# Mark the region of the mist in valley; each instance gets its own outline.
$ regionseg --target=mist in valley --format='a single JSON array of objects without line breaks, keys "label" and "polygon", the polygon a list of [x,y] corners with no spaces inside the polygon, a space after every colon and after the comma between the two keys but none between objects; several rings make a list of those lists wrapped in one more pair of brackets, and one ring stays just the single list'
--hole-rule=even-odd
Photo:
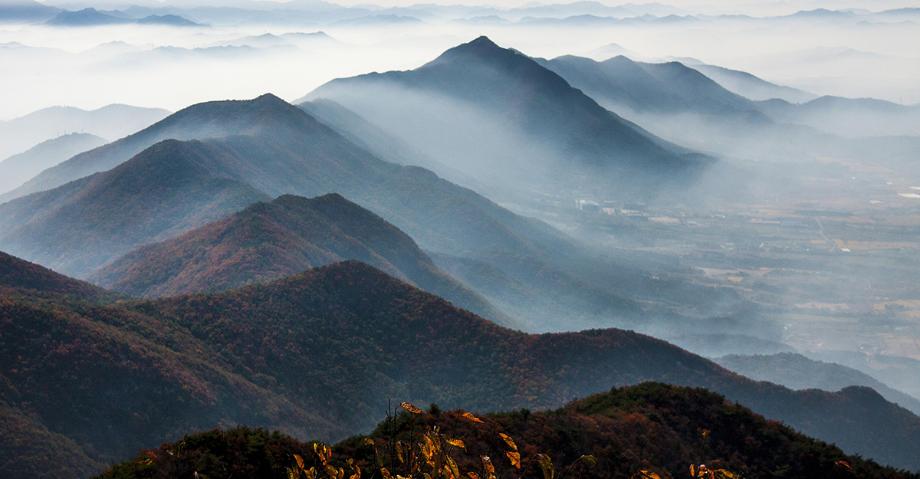
[{"label": "mist in valley", "polygon": [[[243,286],[247,306],[263,300],[260,289],[310,268],[353,279],[348,261],[365,263],[501,326],[508,342],[569,341],[617,328],[651,335],[754,379],[798,390],[873,387],[887,400],[920,411],[920,11],[907,1],[691,2],[519,4],[476,1],[464,5],[359,2],[0,2],[0,251],[114,291],[132,315],[145,318],[127,330],[139,334],[158,320],[188,313],[202,304],[222,304]],[[562,391],[545,400],[486,401],[449,394],[394,367],[381,373],[388,393],[436,396],[452,407],[552,407],[594,390],[572,378],[573,384],[543,380],[540,387]],[[309,400],[267,409],[303,415],[304,424],[286,432],[338,439],[377,421],[372,378],[358,388],[362,409],[353,415],[339,411],[338,424],[310,417]],[[336,305],[327,318],[361,318],[364,300],[339,300],[325,289],[310,307]],[[247,393],[273,404],[278,380],[246,369]],[[566,343],[568,356],[547,354],[555,379],[583,366],[579,347]],[[671,370],[617,375],[618,386],[646,379],[690,382]],[[744,401],[757,396],[738,384],[701,380]],[[387,283],[395,310],[418,298]],[[275,426],[274,417],[241,416],[235,407],[220,405],[231,416]],[[279,295],[264,310],[286,318]],[[169,328],[196,328],[194,320],[170,320]],[[245,364],[244,356],[224,358],[220,366]]]}]

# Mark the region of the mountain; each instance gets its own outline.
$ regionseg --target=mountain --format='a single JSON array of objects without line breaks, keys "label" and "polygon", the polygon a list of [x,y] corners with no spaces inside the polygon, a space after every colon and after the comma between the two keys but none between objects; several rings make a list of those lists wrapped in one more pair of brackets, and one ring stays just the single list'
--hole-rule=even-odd
[{"label": "mountain", "polygon": [[34,194],[0,205],[2,229],[0,240],[6,250],[23,257],[34,259],[65,273],[80,275],[96,269],[108,260],[127,252],[140,244],[167,238],[239,210],[254,202],[267,199],[262,193],[220,171],[222,162],[243,161],[238,157],[217,145],[200,142],[183,142],[168,140],[152,146],[131,160],[109,171],[84,178],[54,189]]},{"label": "mountain", "polygon": [[98,26],[131,23],[131,20],[122,16],[107,13],[99,11],[93,8],[85,8],[85,9],[74,11],[62,11],[44,23],[48,25],[73,27]]},{"label": "mountain", "polygon": [[[0,319],[4,333],[0,338],[0,399],[54,434],[71,439],[94,461],[107,462],[130,454],[145,445],[178,438],[183,432],[236,424],[275,428],[302,437],[336,440],[372,427],[382,416],[387,398],[401,398],[418,404],[436,403],[448,408],[495,410],[555,408],[570,400],[613,387],[650,381],[709,388],[770,418],[784,421],[802,432],[838,444],[845,452],[862,454],[899,467],[919,468],[920,419],[866,388],[849,388],[839,392],[797,391],[744,378],[667,343],[636,333],[614,329],[535,335],[505,329],[362,263],[346,261],[266,284],[220,293],[95,306],[61,300],[36,301],[12,296],[0,299]],[[4,464],[21,464],[14,451],[2,451]],[[19,444],[33,445],[26,435]]]},{"label": "mountain", "polygon": [[107,142],[102,138],[88,133],[71,133],[56,138],[44,141],[24,152],[12,156],[0,162],[0,193],[8,191],[20,185],[42,171],[58,164],[81,152],[100,146]]},{"label": "mountain", "polygon": [[104,287],[136,296],[152,297],[225,290],[256,282],[262,283],[342,260],[361,261],[451,301],[458,306],[499,322],[510,321],[480,297],[439,269],[410,237],[378,216],[336,194],[310,199],[289,195],[280,197],[269,203],[258,203],[225,219],[201,227],[176,238],[140,248],[115,261],[92,276],[92,281]]},{"label": "mountain", "polygon": [[[622,297],[621,290],[644,298],[667,294],[659,281],[650,289],[648,273],[586,257],[570,239],[542,222],[516,215],[468,189],[457,186],[424,169],[384,162],[295,106],[267,94],[254,100],[204,103],[187,108],[134,135],[77,156],[45,172],[25,186],[30,187],[118,165],[115,169],[0,205],[0,248],[81,278],[140,245],[164,240],[244,208],[251,203],[286,194],[314,196],[337,192],[378,215],[413,238],[444,269],[512,318],[527,321],[526,329],[544,331],[615,324],[626,317],[642,319],[636,300]],[[171,156],[182,155],[186,164],[206,164],[192,170],[196,180],[177,183],[171,177],[184,174]],[[149,145],[165,138],[203,136],[201,141],[169,142],[152,149]],[[691,302],[709,298],[721,292],[708,288],[690,296]],[[587,277],[585,264],[598,273]]]},{"label": "mountain", "polygon": [[640,191],[668,181],[684,181],[709,162],[704,157],[663,141],[600,106],[596,102],[532,59],[514,50],[499,47],[485,36],[450,49],[434,60],[414,70],[371,74],[331,81],[312,92],[303,100],[330,99],[419,148],[423,153],[475,178],[523,188],[583,188],[586,180]]},{"label": "mountain", "polygon": [[813,360],[796,353],[780,353],[771,355],[730,355],[715,359],[717,363],[728,369],[751,378],[776,383],[795,389],[819,389],[829,391],[836,391],[851,386],[862,386],[872,388],[888,400],[920,415],[920,400],[890,387],[869,375],[852,368],[838,364]]},{"label": "mountain", "polygon": [[920,397],[920,360],[908,357],[851,351],[831,351],[814,351],[809,353],[810,357],[822,361],[837,363],[855,369],[864,373],[909,394],[914,397]]},{"label": "mountain", "polygon": [[98,172],[106,171],[124,162],[157,142],[169,139],[204,139],[237,135],[252,135],[269,132],[275,129],[290,130],[284,125],[290,117],[282,110],[274,109],[276,97],[264,96],[251,101],[222,101],[201,103],[175,113],[139,131],[114,142],[76,156],[43,172],[25,184],[0,199],[10,199],[53,188]]},{"label": "mountain", "polygon": [[177,27],[200,26],[202,25],[175,14],[157,15],[150,15],[139,18],[133,18],[119,11],[103,12],[90,7],[76,11],[62,11],[44,23],[52,26],[79,27],[99,26],[128,24],[173,26]]},{"label": "mountain", "polygon": [[177,15],[168,14],[166,15],[151,15],[140,18],[134,21],[134,23],[142,25],[159,25],[179,27],[184,27],[201,26],[203,25]]},{"label": "mountain", "polygon": [[920,105],[903,105],[882,100],[866,98],[857,99],[829,96],[823,96],[798,105],[779,100],[760,102],[761,111],[778,121],[799,124],[846,137],[893,136],[901,135],[920,136]]},{"label": "mountain", "polygon": [[[471,420],[467,411],[443,411],[435,407],[414,417],[403,411],[394,421],[382,421],[372,433],[347,440],[333,447],[332,458],[337,462],[353,458],[365,474],[374,475],[378,469],[369,440],[375,445],[384,465],[399,464],[386,444],[397,438],[413,449],[414,439],[438,428],[435,437],[459,439],[464,446],[445,451],[463,471],[482,471],[481,456],[492,457],[498,474],[514,474],[504,454],[509,447],[499,433],[508,435],[521,454],[524,477],[544,477],[538,455],[544,453],[558,476],[606,479],[636,477],[642,470],[664,477],[683,477],[690,465],[706,464],[711,469],[721,468],[744,477],[815,477],[908,478],[916,475],[884,468],[863,458],[846,456],[839,448],[805,436],[708,391],[647,382],[637,386],[618,388],[573,402],[558,410],[533,412],[525,410],[473,415]],[[308,468],[317,461],[312,445],[276,432],[243,428],[189,434],[180,441],[141,451],[135,458],[112,466],[101,478],[139,478],[170,474],[182,476],[196,472],[203,476],[228,475],[235,477],[287,478],[286,467],[294,467],[294,453],[303,457]],[[396,465],[391,474],[405,473],[404,466]],[[589,454],[594,461],[578,459]]]},{"label": "mountain", "polygon": [[70,133],[86,133],[109,139],[120,138],[147,126],[165,117],[169,112],[159,109],[142,108],[125,105],[111,105],[94,110],[86,110],[70,107],[53,107],[40,110],[16,119],[0,122],[0,138],[5,139],[0,144],[0,157],[4,158],[21,152],[41,142]]},{"label": "mountain", "polygon": [[687,65],[699,71],[728,90],[751,100],[760,101],[774,99],[780,99],[792,103],[803,103],[814,99],[818,96],[795,88],[769,82],[747,72],[701,63],[694,63]]},{"label": "mountain", "polygon": [[672,114],[689,112],[723,117],[731,116],[757,121],[762,115],[752,102],[725,89],[701,73],[678,62],[658,63],[646,63],[636,62],[624,56],[618,56],[599,62],[587,58],[572,56],[564,56],[548,60],[540,60],[540,64],[557,73],[574,87],[580,89],[606,107],[614,111],[625,109],[636,112],[668,113]]},{"label": "mountain", "polygon": [[54,7],[30,0],[5,0],[0,3],[0,23],[29,22],[35,22],[47,20],[57,14],[60,10]]}]

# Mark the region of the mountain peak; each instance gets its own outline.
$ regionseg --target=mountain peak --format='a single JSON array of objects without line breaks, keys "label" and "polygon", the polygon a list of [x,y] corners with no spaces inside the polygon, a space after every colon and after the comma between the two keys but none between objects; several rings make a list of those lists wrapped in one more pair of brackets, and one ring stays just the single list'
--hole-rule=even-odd
[{"label": "mountain peak", "polygon": [[488,36],[481,36],[471,41],[449,49],[428,65],[431,65],[448,62],[453,60],[475,58],[481,60],[505,62],[513,58],[524,58],[531,60],[514,49],[504,48],[496,44]]},{"label": "mountain peak", "polygon": [[272,93],[268,92],[261,95],[252,100],[253,102],[266,103],[281,103],[279,104],[290,105],[286,101]]},{"label": "mountain peak", "polygon": [[468,46],[499,48],[498,45],[493,42],[487,35],[482,35],[467,43]]}]

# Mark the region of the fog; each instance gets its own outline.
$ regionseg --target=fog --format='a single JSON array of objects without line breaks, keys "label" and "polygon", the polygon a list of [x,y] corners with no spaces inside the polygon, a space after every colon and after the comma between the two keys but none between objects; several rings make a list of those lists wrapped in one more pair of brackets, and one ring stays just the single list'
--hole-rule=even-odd
[{"label": "fog", "polygon": [[[333,125],[347,135],[376,135],[361,146],[390,161],[423,166],[512,210],[542,220],[571,237],[581,254],[546,263],[576,277],[589,292],[564,305],[584,304],[567,322],[548,323],[564,309],[544,312],[537,330],[616,326],[641,330],[709,356],[793,350],[862,367],[864,354],[920,359],[920,292],[916,280],[920,266],[920,164],[920,12],[882,12],[912,5],[905,1],[720,2],[690,0],[659,4],[538,6],[476,0],[466,5],[345,2],[341,5],[237,3],[225,9],[203,2],[48,2],[71,9],[93,6],[143,14],[177,14],[206,26],[184,27],[137,25],[54,27],[39,23],[0,23],[0,119],[11,120],[54,104],[94,109],[115,103],[174,111],[205,100],[252,98],[269,91],[289,101],[331,99],[367,123]],[[390,84],[340,92],[322,85],[342,77],[419,68],[448,49],[482,35],[536,59],[575,55],[601,60],[622,54],[639,61],[714,65],[750,73],[766,81],[797,89],[797,98],[842,97],[888,101],[780,101],[751,97],[752,118],[680,108],[654,112],[591,94],[594,101],[653,135],[651,141],[707,161],[668,176],[623,174],[605,183],[604,171],[578,165],[571,145],[550,134],[539,135],[526,128],[528,119],[503,117],[507,105],[483,106],[454,95]],[[69,132],[0,124],[5,157]],[[608,303],[592,311],[594,295],[611,293],[640,306],[629,314],[611,315]],[[431,252],[448,272],[473,283],[475,270],[444,251]],[[907,366],[885,376],[900,389],[920,392],[920,381]],[[162,117],[153,114],[126,130],[95,132],[89,125],[66,127],[114,140]],[[523,311],[520,300],[494,295],[493,303]],[[853,9],[846,12],[789,15],[814,8]],[[532,273],[521,265],[516,281]],[[740,93],[740,84],[721,85]]]},{"label": "fog", "polygon": [[[292,25],[254,24],[214,25],[204,28],[165,28],[150,26],[124,26],[81,28],[56,28],[32,25],[0,25],[0,59],[4,66],[0,104],[0,118],[8,119],[57,104],[94,108],[115,102],[174,110],[195,102],[217,98],[247,98],[268,90],[288,99],[297,98],[330,79],[372,71],[414,68],[451,46],[484,34],[503,45],[512,46],[532,56],[551,57],[566,54],[592,55],[603,46],[616,43],[642,59],[693,58],[709,63],[743,70],[767,79],[820,94],[880,98],[903,103],[920,103],[920,87],[915,80],[920,73],[920,32],[914,18],[891,20],[790,21],[781,19],[741,20],[712,17],[683,21],[591,26],[561,24],[532,26],[525,22],[506,25],[464,23],[449,17],[404,24],[353,27],[336,23],[340,20]],[[288,45],[188,52],[163,52],[155,49],[166,46],[193,49],[244,43],[234,40],[263,33],[310,32],[322,30],[333,38],[327,42],[292,42]],[[27,88],[34,95],[17,94]],[[191,18],[208,23],[208,17]]]}]

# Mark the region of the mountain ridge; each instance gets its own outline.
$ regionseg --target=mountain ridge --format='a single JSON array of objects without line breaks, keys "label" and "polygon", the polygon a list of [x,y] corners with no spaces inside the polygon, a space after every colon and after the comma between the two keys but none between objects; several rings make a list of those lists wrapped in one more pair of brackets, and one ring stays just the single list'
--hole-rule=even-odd
[{"label": "mountain ridge", "polygon": [[500,323],[511,324],[512,320],[501,313],[476,294],[438,268],[410,237],[378,216],[335,193],[309,199],[285,194],[267,203],[256,203],[239,212],[162,242],[144,246],[125,255],[93,274],[89,280],[104,287],[135,296],[154,297],[228,290],[252,283],[264,283],[316,267],[349,259],[366,262],[392,275],[454,302],[459,306]]},{"label": "mountain ridge", "polygon": [[[191,430],[238,423],[277,428],[302,437],[342,438],[379,421],[383,398],[397,397],[420,403],[436,402],[449,408],[504,409],[557,407],[573,399],[613,387],[652,380],[713,389],[772,418],[787,421],[805,433],[839,443],[845,450],[868,454],[881,461],[915,469],[911,447],[920,431],[920,419],[868,390],[851,389],[838,393],[798,392],[740,377],[705,359],[648,336],[618,329],[537,335],[514,332],[454,306],[363,263],[349,261],[318,268],[265,285],[253,285],[229,292],[100,305],[73,305],[65,300],[37,303],[11,297],[0,300],[2,353],[20,359],[0,361],[1,373],[10,388],[0,388],[0,399],[26,411],[51,431],[74,439],[98,461],[131,454],[138,448]],[[98,410],[106,410],[106,428],[90,426]],[[105,367],[107,375],[92,374]]]}]

